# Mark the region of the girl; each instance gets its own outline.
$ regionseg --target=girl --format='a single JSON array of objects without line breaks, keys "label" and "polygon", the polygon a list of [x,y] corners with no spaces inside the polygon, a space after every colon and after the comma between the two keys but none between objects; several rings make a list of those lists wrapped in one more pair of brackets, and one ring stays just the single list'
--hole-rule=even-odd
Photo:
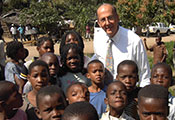
[{"label": "girl", "polygon": [[90,82],[82,73],[84,69],[83,70],[84,60],[84,55],[82,49],[75,44],[71,43],[73,44],[69,44],[65,45],[62,49],[61,56],[62,72],[63,70],[64,72],[62,76],[61,78],[60,76],[61,86],[62,90],[66,93],[66,90],[69,85],[76,82],[82,82],[86,84],[87,85],[89,85]]},{"label": "girl", "polygon": [[28,119],[32,119],[33,120],[38,119],[35,113],[34,114],[34,110],[36,106],[36,95],[39,90],[43,87],[47,85],[48,85],[49,77],[50,77],[49,74],[49,70],[48,66],[45,62],[40,60],[37,60],[33,62],[29,67],[29,72],[28,79],[30,82],[32,86],[32,90],[28,93],[23,95],[24,105],[22,106],[22,110],[23,110],[27,113]]},{"label": "girl", "polygon": [[[73,30],[69,31],[65,31],[67,32],[63,35],[60,45],[60,55],[62,51],[62,48],[67,44],[74,43],[78,45],[82,50],[83,52],[84,48],[84,45],[82,37],[81,38],[80,34]],[[84,56],[84,68],[86,68],[88,63],[90,60],[91,59],[87,56]]]},{"label": "girl", "polygon": [[13,41],[8,43],[6,49],[6,53],[9,58],[11,58],[10,62],[7,63],[5,67],[5,80],[12,82],[17,85],[20,93],[22,93],[23,89],[24,86],[26,82],[25,78],[23,78],[19,75],[22,73],[26,75],[27,75],[27,70],[24,65],[24,64],[19,61],[22,60],[25,56],[25,52],[23,51],[25,51],[22,43],[17,41]]}]

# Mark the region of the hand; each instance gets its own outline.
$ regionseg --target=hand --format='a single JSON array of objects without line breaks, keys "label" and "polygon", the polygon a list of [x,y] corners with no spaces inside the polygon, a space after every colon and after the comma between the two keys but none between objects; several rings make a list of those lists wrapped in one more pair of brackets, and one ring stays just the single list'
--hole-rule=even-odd
[{"label": "hand", "polygon": [[142,39],[145,41],[143,42],[146,42],[146,38]]}]

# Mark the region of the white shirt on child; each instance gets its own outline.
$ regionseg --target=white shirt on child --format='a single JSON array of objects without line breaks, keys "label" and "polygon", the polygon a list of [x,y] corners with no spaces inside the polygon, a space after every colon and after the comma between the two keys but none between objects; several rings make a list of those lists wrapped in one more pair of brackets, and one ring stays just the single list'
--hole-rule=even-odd
[{"label": "white shirt on child", "polygon": [[122,114],[119,118],[114,117],[108,114],[110,113],[108,112],[104,113],[103,112],[101,119],[99,120],[135,120],[135,119],[129,116],[124,112]]},{"label": "white shirt on child", "polygon": [[170,94],[169,95],[169,105],[168,103],[169,107],[169,111],[168,120],[175,120],[175,97]]}]

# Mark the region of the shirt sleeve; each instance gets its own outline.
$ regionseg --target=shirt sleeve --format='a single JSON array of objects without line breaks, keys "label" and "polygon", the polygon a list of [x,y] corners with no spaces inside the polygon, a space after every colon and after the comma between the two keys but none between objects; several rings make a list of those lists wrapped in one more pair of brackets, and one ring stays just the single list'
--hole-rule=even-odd
[{"label": "shirt sleeve", "polygon": [[137,51],[136,56],[136,61],[138,62],[136,62],[138,66],[139,70],[139,76],[140,74],[139,78],[140,78],[139,82],[139,86],[142,87],[146,86],[146,85],[150,84],[150,68],[149,63],[147,57],[146,51],[143,44],[142,40],[140,40],[136,48],[136,53]]}]

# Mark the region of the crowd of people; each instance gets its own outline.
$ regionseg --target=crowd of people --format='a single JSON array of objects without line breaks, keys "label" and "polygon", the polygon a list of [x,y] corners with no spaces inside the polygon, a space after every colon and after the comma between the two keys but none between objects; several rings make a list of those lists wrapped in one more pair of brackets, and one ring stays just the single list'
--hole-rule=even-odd
[{"label": "crowd of people", "polygon": [[[151,71],[150,69],[145,49],[142,40],[133,32],[118,25],[119,17],[115,8],[115,7],[110,4],[104,3],[97,10],[97,17],[99,26],[104,30],[98,37],[94,38],[94,54],[91,58],[84,55],[84,43],[80,34],[74,30],[66,31],[62,38],[59,51],[59,55],[54,54],[54,43],[50,37],[41,37],[37,39],[37,44],[36,49],[40,56],[34,56],[31,60],[27,61],[25,60],[30,51],[27,50],[23,45],[23,43],[16,40],[9,42],[6,47],[6,54],[10,59],[10,61],[2,65],[1,69],[1,73],[4,73],[0,82],[0,119],[4,120],[8,119],[9,120],[168,120],[175,120],[175,98],[168,90],[173,82],[172,76],[173,76],[171,67],[164,61],[164,58],[156,61]],[[161,49],[163,56],[167,54],[165,49]],[[158,40],[158,45],[164,45],[159,38]],[[147,50],[154,50],[154,48],[148,48],[145,41],[145,45]]]}]

